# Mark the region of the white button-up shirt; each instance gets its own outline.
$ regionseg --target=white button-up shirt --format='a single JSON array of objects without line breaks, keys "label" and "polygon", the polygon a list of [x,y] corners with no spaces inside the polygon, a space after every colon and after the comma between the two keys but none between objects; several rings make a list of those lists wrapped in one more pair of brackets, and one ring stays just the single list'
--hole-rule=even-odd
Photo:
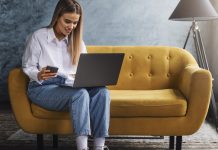
[{"label": "white button-up shirt", "polygon": [[[71,86],[73,85],[74,81],[74,76],[76,72],[77,68],[77,66],[72,64],[71,56],[70,55],[67,49],[67,45],[68,41],[67,37],[66,37],[60,41],[55,36],[53,28],[43,28],[34,32],[30,38],[29,39],[26,46],[25,52],[22,59],[22,66],[24,73],[28,75],[31,81],[35,81],[41,84],[44,81],[39,81],[37,75],[40,70],[44,67],[48,66],[54,66],[59,68],[57,75],[59,75],[65,78],[66,78],[65,84]],[[86,47],[83,41],[82,40],[81,53],[87,53]]]}]

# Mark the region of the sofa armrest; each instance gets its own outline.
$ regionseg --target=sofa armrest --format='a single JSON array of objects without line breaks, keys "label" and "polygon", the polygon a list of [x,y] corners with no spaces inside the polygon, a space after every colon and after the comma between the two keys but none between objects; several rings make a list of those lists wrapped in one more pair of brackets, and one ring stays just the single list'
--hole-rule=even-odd
[{"label": "sofa armrest", "polygon": [[11,106],[15,116],[17,122],[21,128],[24,128],[23,125],[26,124],[27,120],[28,120],[33,117],[30,105],[30,102],[26,94],[27,88],[28,78],[23,72],[22,69],[19,69],[17,68],[10,71],[8,81],[8,88],[10,100]]},{"label": "sofa armrest", "polygon": [[188,108],[187,110],[186,117],[191,120],[196,122],[196,124],[200,123],[201,124],[204,120],[206,116],[208,109],[210,101],[212,86],[212,79],[211,74],[208,70],[202,69],[197,66],[187,66],[181,75],[180,80],[178,86],[179,89],[187,99]]},{"label": "sofa armrest", "polygon": [[8,80],[8,84],[10,100],[13,112],[15,116],[15,118],[19,126],[26,132],[34,134],[67,134],[72,133],[72,123],[70,120],[66,119],[49,119],[41,118],[33,116],[33,115],[31,107],[31,103],[27,95],[27,86],[29,79],[23,72],[22,69],[14,69],[10,72]]}]

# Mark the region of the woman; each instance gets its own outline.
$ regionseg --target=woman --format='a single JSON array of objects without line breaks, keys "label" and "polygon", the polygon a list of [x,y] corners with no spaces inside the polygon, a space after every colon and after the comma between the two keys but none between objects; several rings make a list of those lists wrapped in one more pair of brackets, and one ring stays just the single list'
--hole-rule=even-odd
[{"label": "woman", "polygon": [[[46,109],[54,111],[69,111],[71,115],[78,150],[84,150],[88,149],[88,135],[92,135],[94,138],[94,150],[100,150],[104,149],[105,137],[108,136],[110,105],[109,91],[105,87],[81,88],[72,88],[73,83],[80,54],[83,53],[87,53],[85,44],[82,39],[82,33],[83,13],[80,4],[74,0],[59,0],[54,12],[52,20],[49,26],[38,30],[34,32],[28,42],[22,61],[23,72],[29,76],[30,80],[27,93],[32,102]],[[58,72],[56,73],[52,72],[45,67],[48,66],[54,66],[58,68]]]}]

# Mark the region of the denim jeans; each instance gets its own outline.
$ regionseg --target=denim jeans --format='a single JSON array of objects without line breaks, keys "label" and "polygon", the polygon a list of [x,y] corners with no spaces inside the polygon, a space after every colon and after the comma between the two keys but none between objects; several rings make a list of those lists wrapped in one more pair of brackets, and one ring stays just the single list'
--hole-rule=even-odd
[{"label": "denim jeans", "polygon": [[109,124],[110,114],[110,99],[108,89],[105,87],[80,88],[75,88],[63,86],[65,79],[59,76],[46,80],[41,85],[34,81],[30,82],[29,84],[27,93],[31,101],[39,106],[52,111],[68,111],[70,112],[75,134],[76,136],[87,135],[91,135],[96,138],[101,137],[107,137],[108,135]]}]

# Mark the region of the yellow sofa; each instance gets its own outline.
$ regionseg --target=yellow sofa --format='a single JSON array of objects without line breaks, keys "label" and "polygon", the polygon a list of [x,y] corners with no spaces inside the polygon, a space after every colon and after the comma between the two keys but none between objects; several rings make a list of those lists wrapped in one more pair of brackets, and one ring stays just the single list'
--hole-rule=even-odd
[{"label": "yellow sofa", "polygon": [[[205,119],[208,109],[210,98],[212,82],[210,72],[206,70],[199,68],[195,60],[190,53],[182,49],[174,47],[158,46],[88,46],[88,53],[125,53],[125,56],[117,85],[108,87],[110,89],[111,103],[110,135],[147,135],[170,136],[170,148],[174,148],[174,136],[176,136],[177,144],[176,149],[181,149],[182,136],[192,134],[198,130]],[[70,117],[68,112],[56,112],[46,110],[30,102],[26,94],[28,78],[20,69],[15,69],[10,72],[9,79],[9,91],[10,99],[13,111],[18,124],[24,131],[38,135],[38,149],[43,149],[43,134],[54,134],[54,147],[57,147],[57,135],[62,134],[68,134],[73,133]]]}]

